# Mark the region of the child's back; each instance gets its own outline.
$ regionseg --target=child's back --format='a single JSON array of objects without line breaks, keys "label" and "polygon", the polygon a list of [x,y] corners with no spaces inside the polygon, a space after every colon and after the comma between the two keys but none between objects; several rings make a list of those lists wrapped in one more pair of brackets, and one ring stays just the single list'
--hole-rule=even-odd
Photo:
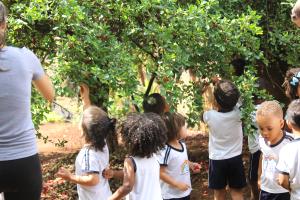
[{"label": "child's back", "polygon": [[204,113],[203,118],[204,122],[208,125],[210,134],[209,135],[209,158],[215,160],[219,160],[231,158],[235,156],[240,155],[242,151],[243,136],[242,129],[242,124],[240,111],[236,106],[232,111],[228,112],[219,112],[215,110],[211,110]]},{"label": "child's back", "polygon": [[161,196],[161,189],[159,183],[159,169],[160,167],[156,157],[154,156],[153,156],[149,158],[145,157],[143,158],[136,156],[134,156],[130,158],[132,158],[134,162],[135,168],[135,184],[132,190],[126,198],[126,199],[131,200],[148,200],[146,199],[152,200],[156,199],[158,200],[162,199]]},{"label": "child's back", "polygon": [[[102,172],[109,164],[109,151],[107,146],[106,144],[102,151],[93,149],[89,146],[84,146],[80,151],[76,158],[75,165],[75,166],[76,172],[75,170],[76,175],[83,175],[87,173],[95,172],[99,174],[102,178]],[[108,180],[103,178],[104,179],[101,179],[97,185],[93,186],[86,186],[78,184],[77,185],[77,189],[79,197],[79,200],[96,199],[106,199],[110,197],[112,193],[111,192]]]}]

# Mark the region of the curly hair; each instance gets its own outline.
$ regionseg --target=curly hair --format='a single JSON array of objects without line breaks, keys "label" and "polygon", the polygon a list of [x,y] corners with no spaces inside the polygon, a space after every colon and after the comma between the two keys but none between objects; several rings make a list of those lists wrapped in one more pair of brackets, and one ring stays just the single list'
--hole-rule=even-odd
[{"label": "curly hair", "polygon": [[161,117],[154,113],[145,113],[143,114],[132,114],[128,115],[126,120],[122,123],[121,128],[121,135],[126,147],[128,151],[131,156],[145,157],[149,158],[155,153],[163,148],[167,139],[166,134],[167,129]]},{"label": "curly hair", "polygon": [[95,106],[91,106],[84,110],[81,125],[84,134],[85,140],[86,142],[90,143],[92,147],[98,150],[102,151],[104,147],[106,144],[106,137],[110,134],[115,134],[116,119],[110,119],[107,114],[107,113],[102,110],[101,108]]},{"label": "curly hair", "polygon": [[143,108],[145,113],[152,112],[161,115],[164,113],[166,106],[167,106],[166,101],[164,97],[158,93],[153,93],[146,97],[145,97],[142,104],[143,104]]},{"label": "curly hair", "polygon": [[164,121],[167,128],[167,134],[168,142],[173,140],[175,139],[179,139],[180,137],[179,132],[180,134],[180,130],[184,125],[185,127],[185,120],[184,116],[183,116],[179,113],[174,113],[166,112],[162,117],[162,118]]},{"label": "curly hair", "polygon": [[291,121],[291,124],[299,129],[300,127],[300,99],[296,99],[298,100],[293,100],[289,106],[288,105],[288,109],[286,114],[286,118],[290,123]]},{"label": "curly hair", "polygon": [[261,116],[272,115],[276,116],[280,118],[283,118],[283,112],[282,108],[279,103],[278,101],[274,100],[270,101],[266,101],[261,104],[260,105],[256,113],[256,116]]},{"label": "curly hair", "polygon": [[216,85],[214,89],[214,96],[216,100],[217,104],[218,103],[222,110],[227,111],[231,111],[237,103],[240,96],[239,90],[237,88],[231,81],[227,80],[220,80]]},{"label": "curly hair", "polygon": [[291,100],[299,98],[297,95],[297,92],[298,84],[295,86],[291,85],[290,83],[293,77],[299,72],[300,72],[300,68],[293,68],[289,69],[286,73],[284,80],[283,86],[285,89],[285,93],[287,97]]}]

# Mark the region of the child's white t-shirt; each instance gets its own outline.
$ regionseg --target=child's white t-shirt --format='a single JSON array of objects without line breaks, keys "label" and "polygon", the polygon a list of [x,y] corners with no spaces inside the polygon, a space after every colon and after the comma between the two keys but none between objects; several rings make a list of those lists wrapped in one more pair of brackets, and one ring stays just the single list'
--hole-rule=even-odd
[{"label": "child's white t-shirt", "polygon": [[291,200],[296,200],[300,199],[300,138],[297,138],[292,142],[284,146],[281,150],[279,154],[279,160],[276,167],[279,173],[285,174],[289,175],[289,179],[291,191]]},{"label": "child's white t-shirt", "polygon": [[77,156],[75,164],[75,171],[76,175],[83,175],[87,173],[95,173],[99,174],[99,183],[94,186],[84,186],[77,183],[77,188],[79,200],[106,200],[112,195],[109,184],[108,180],[103,178],[102,173],[105,168],[109,166],[109,150],[106,144],[102,151],[97,151],[93,148],[89,146],[86,146],[82,148]]},{"label": "child's white t-shirt", "polygon": [[262,153],[262,164],[261,185],[261,190],[265,191],[269,193],[284,193],[289,191],[280,186],[277,182],[278,173],[276,169],[276,166],[278,162],[279,153],[282,148],[293,140],[293,136],[292,135],[288,133],[284,133],[283,137],[282,138],[278,143],[273,145],[269,145],[267,141],[262,137],[260,135],[259,141]]},{"label": "child's white t-shirt", "polygon": [[209,131],[209,158],[213,160],[222,160],[231,158],[242,154],[243,137],[241,115],[239,108],[235,107],[232,111],[224,113],[215,110],[211,110],[204,112],[203,117],[203,121],[208,125]]},{"label": "child's white t-shirt", "polygon": [[255,129],[254,134],[252,135],[248,135],[248,145],[250,153],[253,154],[259,150],[260,150],[259,141],[259,134],[260,136],[259,132],[258,127],[256,120],[256,112],[259,107],[259,105],[256,105],[255,107],[255,111],[251,113],[252,124],[252,128]]},{"label": "child's white t-shirt", "polygon": [[162,197],[160,185],[160,166],[155,155],[151,156],[153,157],[148,158],[134,157],[130,157],[134,160],[135,170],[136,168],[135,175],[135,181],[134,186],[131,192],[126,196],[126,200],[162,200]]},{"label": "child's white t-shirt", "polygon": [[160,151],[161,152],[157,154],[158,160],[160,164],[166,166],[166,173],[174,179],[179,182],[185,183],[189,185],[190,187],[188,190],[184,191],[184,192],[178,189],[173,187],[161,180],[161,186],[163,199],[169,199],[186,197],[186,196],[190,195],[191,191],[191,183],[189,165],[186,144],[180,141],[181,147],[181,149],[177,149],[167,144],[164,149]]}]

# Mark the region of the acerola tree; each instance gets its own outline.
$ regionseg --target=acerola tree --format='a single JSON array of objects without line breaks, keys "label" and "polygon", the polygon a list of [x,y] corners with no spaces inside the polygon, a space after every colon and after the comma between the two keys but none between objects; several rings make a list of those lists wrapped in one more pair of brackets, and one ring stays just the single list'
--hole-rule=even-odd
[{"label": "acerola tree", "polygon": [[[92,101],[99,106],[107,108],[109,112],[122,115],[128,112],[133,103],[140,105],[146,89],[140,79],[140,71],[145,71],[148,77],[154,77],[161,93],[166,96],[173,110],[183,100],[187,101],[189,124],[196,124],[199,120],[199,114],[202,110],[201,90],[217,74],[224,78],[236,81],[242,93],[244,104],[244,115],[248,117],[253,108],[252,101],[253,93],[259,92],[255,86],[255,82],[263,67],[265,77],[273,66],[280,67],[283,73],[287,67],[297,65],[300,58],[295,56],[299,49],[299,40],[288,18],[290,6],[277,1],[272,4],[263,4],[267,1],[252,2],[241,0],[233,1],[201,0],[197,1],[159,0],[149,0],[129,1],[115,0],[111,1],[95,0],[76,1],[72,0],[28,0],[20,2],[16,1],[7,2],[10,10],[9,27],[9,44],[20,46],[27,46],[38,54],[44,65],[51,73],[59,95],[76,95],[76,86],[83,82],[90,86],[92,93]],[[180,77],[183,71],[189,70],[196,79],[187,84],[182,84]],[[244,73],[236,75],[233,65],[237,60],[241,60]],[[37,105],[42,105],[40,101],[36,101]],[[286,64],[282,69],[280,63]],[[41,107],[34,107],[41,111]],[[251,119],[245,117],[246,121]]]}]

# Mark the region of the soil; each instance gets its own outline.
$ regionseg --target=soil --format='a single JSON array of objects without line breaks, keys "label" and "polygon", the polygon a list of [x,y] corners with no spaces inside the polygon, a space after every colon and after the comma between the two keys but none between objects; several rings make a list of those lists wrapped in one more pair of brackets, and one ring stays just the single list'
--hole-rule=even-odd
[{"label": "soil", "polygon": [[[40,131],[44,136],[48,136],[51,141],[59,141],[64,140],[68,141],[64,147],[58,147],[51,143],[45,143],[41,140],[38,140],[38,145],[41,157],[42,167],[43,165],[44,187],[42,198],[43,200],[54,199],[59,200],[66,199],[71,200],[76,199],[76,186],[56,178],[55,174],[59,167],[63,166],[74,170],[74,160],[79,149],[81,148],[83,141],[80,136],[80,132],[77,125],[70,123],[48,123],[40,126]],[[209,200],[213,199],[213,191],[208,188],[208,138],[206,135],[199,132],[189,131],[189,136],[186,141],[189,151],[189,156],[190,160],[201,164],[202,168],[200,174],[192,174],[192,187],[191,200]],[[112,155],[112,159],[111,166],[115,163],[121,163],[122,159],[119,154],[115,155]],[[247,152],[246,149],[243,157],[245,168],[248,169],[248,159]],[[250,199],[250,194],[249,187],[246,187],[244,191],[245,200]],[[121,183],[112,181],[111,183],[112,191]],[[227,199],[231,199],[229,194]]]}]

